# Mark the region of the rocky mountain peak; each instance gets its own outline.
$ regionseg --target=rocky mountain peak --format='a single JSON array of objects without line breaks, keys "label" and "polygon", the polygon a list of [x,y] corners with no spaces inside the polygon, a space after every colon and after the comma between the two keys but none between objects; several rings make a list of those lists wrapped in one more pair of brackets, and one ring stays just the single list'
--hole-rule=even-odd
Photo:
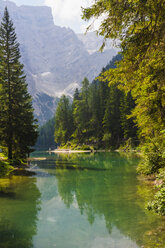
[{"label": "rocky mountain peak", "polygon": [[[85,41],[76,34],[69,28],[64,28],[54,25],[52,13],[50,8],[45,6],[22,6],[18,7],[13,3],[7,0],[7,2],[0,0],[0,8],[1,10],[0,15],[2,16],[4,8],[7,5],[11,17],[14,23],[22,55],[22,61],[24,65],[24,69],[27,76],[29,91],[33,97],[35,111],[36,117],[38,117],[41,124],[54,114],[57,102],[55,99],[64,93],[71,96],[74,93],[75,87],[80,86],[82,80],[86,77],[91,81],[99,74],[101,70],[110,60],[116,53],[116,50],[111,48],[102,53],[97,52],[89,53],[89,50],[85,44],[85,42],[89,44],[91,41]],[[46,115],[43,107],[47,105],[46,110],[47,114]],[[49,107],[50,98],[52,99]]]}]

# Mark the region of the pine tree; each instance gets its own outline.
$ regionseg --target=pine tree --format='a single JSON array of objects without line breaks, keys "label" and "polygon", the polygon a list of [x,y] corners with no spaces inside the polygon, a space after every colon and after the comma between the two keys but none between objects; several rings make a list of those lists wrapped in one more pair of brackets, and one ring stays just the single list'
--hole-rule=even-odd
[{"label": "pine tree", "polygon": [[25,158],[27,154],[31,151],[30,147],[34,145],[37,137],[37,129],[36,120],[34,120],[31,95],[30,97],[27,89],[26,78],[23,71],[23,66],[20,62],[20,53],[14,26],[12,21],[9,16],[7,8],[5,8],[4,14],[1,25],[0,30],[0,59],[1,63],[0,68],[0,140],[1,144],[6,150],[9,159],[18,158]]},{"label": "pine tree", "polygon": [[80,99],[80,94],[78,88],[76,88],[73,98],[73,102]]},{"label": "pine tree", "polygon": [[55,118],[55,142],[58,143],[62,144],[66,144],[69,140],[73,131],[73,120],[72,111],[72,107],[70,103],[68,98],[64,95],[60,98],[60,100],[57,107]]},{"label": "pine tree", "polygon": [[120,102],[121,121],[121,125],[123,132],[125,141],[131,138],[133,144],[138,144],[137,129],[136,122],[135,124],[135,119],[130,117],[128,119],[128,116],[130,116],[131,112],[135,107],[135,101],[134,101],[130,92],[128,94],[124,94],[124,91],[121,97]]},{"label": "pine tree", "polygon": [[89,127],[90,116],[89,109],[89,82],[87,78],[84,78],[83,82],[82,80],[82,86],[80,94],[77,100],[75,98],[73,109],[73,113],[74,125],[76,128],[74,133],[73,136],[77,141],[78,143],[82,143],[88,140],[90,134],[88,133],[90,132]]},{"label": "pine tree", "polygon": [[103,123],[104,133],[103,141],[105,141],[106,145],[113,147],[117,147],[119,146],[122,139],[123,135],[121,128],[121,120],[120,105],[120,101],[122,93],[116,86],[111,86],[109,90],[109,94],[106,105],[105,114],[103,119]]}]

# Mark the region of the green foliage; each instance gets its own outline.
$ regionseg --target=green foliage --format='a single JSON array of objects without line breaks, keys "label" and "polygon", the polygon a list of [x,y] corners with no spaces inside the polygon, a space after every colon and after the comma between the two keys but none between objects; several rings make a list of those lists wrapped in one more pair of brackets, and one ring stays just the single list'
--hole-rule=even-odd
[{"label": "green foliage", "polygon": [[19,44],[17,41],[15,30],[11,21],[9,15],[7,8],[6,7],[0,28],[0,59],[1,63],[0,70],[0,131],[0,142],[3,147],[7,150],[7,155],[9,159],[20,159],[25,158],[27,154],[31,152],[31,148],[35,143],[37,136],[37,126],[33,114],[32,101],[31,97],[28,92],[27,87],[23,70],[23,66],[20,62],[20,57]]},{"label": "green foliage", "polygon": [[126,152],[133,151],[135,148],[136,150],[135,142],[131,137],[129,138],[121,145],[120,145],[119,149],[122,150]]},{"label": "green foliage", "polygon": [[110,149],[111,145],[110,147],[111,141],[110,143],[111,139],[111,133],[107,132],[108,133],[104,133],[102,140],[104,142],[105,146],[105,147],[109,147]]},{"label": "green foliage", "polygon": [[118,68],[109,70],[103,73],[102,80],[108,81],[110,85],[117,84],[127,92],[131,92],[136,104],[134,109],[132,115],[136,120],[140,132],[140,136],[146,139],[148,138],[153,139],[156,137],[161,139],[160,133],[165,127],[165,100],[164,102],[165,88],[164,84],[165,80],[164,71],[165,60],[164,33],[163,29],[165,17],[165,9],[164,0],[156,1],[152,0],[148,1],[133,0],[129,1],[108,1],[98,0],[90,7],[83,10],[83,18],[87,20],[98,17],[105,13],[105,17],[102,22],[98,31],[105,38],[116,38],[121,40],[122,59],[118,64]]},{"label": "green foliage", "polygon": [[159,138],[149,139],[147,140],[149,141],[144,144],[143,144],[141,148],[143,155],[143,159],[141,163],[139,165],[137,169],[138,172],[140,173],[147,174],[151,174],[157,172],[160,168],[164,168],[165,166],[165,156],[164,143],[164,139],[160,140],[160,136]]},{"label": "green foliage", "polygon": [[119,147],[120,143],[123,138],[123,135],[121,125],[121,117],[120,106],[121,96],[122,92],[116,87],[115,86],[111,86],[109,89],[109,96],[106,103],[106,107],[104,116],[103,121],[103,129],[105,134],[110,133],[109,138],[110,136],[109,142],[109,146],[116,147],[114,146]]},{"label": "green foliage", "polygon": [[[135,102],[132,97],[131,93],[130,92],[127,94],[122,94],[121,99],[120,107],[121,119],[121,124],[124,135],[124,139],[126,140],[130,138],[128,137],[134,137],[134,141],[132,138],[132,146],[133,144],[137,146],[138,145],[137,134],[138,129],[137,128],[135,122],[135,118],[130,117],[131,111],[136,107]],[[135,128],[130,128],[133,127]]]},{"label": "green foliage", "polygon": [[137,49],[136,45],[138,44],[139,52],[145,52],[146,49],[155,42],[155,39],[160,40],[162,39],[164,34],[163,32],[165,12],[164,11],[164,0],[155,1],[153,0],[146,1],[136,0],[115,1],[113,0],[96,0],[89,8],[83,9],[83,19],[87,20],[91,20],[96,19],[103,15],[102,21],[100,26],[98,29],[98,33],[104,36],[105,39],[109,38],[114,39],[120,39],[122,42],[122,46],[127,46],[128,43],[132,43],[137,53]]},{"label": "green foliage", "polygon": [[[98,31],[100,35],[104,36],[105,42],[107,38],[118,39],[120,40],[122,59],[118,64],[117,69],[110,69],[102,73],[101,80],[109,82],[109,86],[116,85],[127,93],[131,92],[135,105],[130,113],[127,113],[126,105],[121,108],[124,118],[128,114],[137,124],[139,137],[143,147],[144,155],[144,160],[137,170],[143,173],[148,174],[156,172],[165,166],[165,158],[164,154],[165,150],[165,138],[164,134],[165,126],[165,44],[164,36],[165,14],[165,4],[164,0],[157,1],[153,0],[144,1],[138,0],[133,0],[117,1],[111,0],[107,1],[101,0],[96,0],[89,8],[83,9],[83,18],[86,20],[102,17],[102,21]],[[122,119],[122,125],[124,129],[124,137],[130,136],[126,128],[127,124]],[[158,195],[156,200],[162,200]],[[163,194],[163,189],[158,194]]]},{"label": "green foliage", "polygon": [[[67,108],[61,106],[64,105],[64,100],[66,101],[66,97],[63,96],[58,106],[56,114],[57,123],[59,127],[56,131],[55,127],[55,138],[64,148],[64,144],[68,145],[68,140],[72,145],[77,144],[74,147],[83,149],[82,146],[89,149],[110,148],[114,149],[119,147],[121,143],[125,142],[127,139],[132,138],[132,140],[136,140],[137,136],[136,134],[137,130],[132,120],[132,119],[127,120],[127,114],[130,114],[131,110],[134,106],[134,102],[132,98],[130,93],[126,95],[114,85],[115,86],[108,87],[108,83],[96,80],[94,80],[91,85],[86,77],[82,82],[82,87],[80,91],[76,89],[72,105],[72,111],[70,111],[69,102],[65,105],[67,105],[68,112],[63,110]],[[107,67],[112,66],[113,69],[115,66],[115,61],[121,59],[118,54]],[[72,125],[69,124],[69,119],[73,121]],[[70,135],[66,137],[66,133]],[[70,116],[68,120],[68,116]]]},{"label": "green foliage", "polygon": [[78,144],[84,142],[84,140],[88,139],[90,131],[89,124],[90,120],[89,97],[89,88],[90,88],[88,79],[87,78],[83,78],[85,79],[82,82],[82,87],[78,97],[76,97],[76,91],[75,91],[72,108],[73,108],[73,115],[74,131],[73,136],[72,134],[73,139],[76,139]]},{"label": "green foliage", "polygon": [[11,167],[8,161],[6,161],[0,160],[0,177],[8,176],[13,170],[13,169],[12,165]]},{"label": "green foliage", "polygon": [[161,215],[165,215],[165,171],[163,170],[158,171],[160,172],[157,177],[157,184],[156,188],[158,189],[157,193],[156,193],[153,201],[148,204],[148,209],[153,211]]},{"label": "green foliage", "polygon": [[69,140],[72,133],[73,127],[72,111],[72,107],[70,103],[68,98],[64,95],[63,95],[60,100],[57,107],[55,118],[55,142],[58,143],[62,144],[66,144],[68,140]]}]

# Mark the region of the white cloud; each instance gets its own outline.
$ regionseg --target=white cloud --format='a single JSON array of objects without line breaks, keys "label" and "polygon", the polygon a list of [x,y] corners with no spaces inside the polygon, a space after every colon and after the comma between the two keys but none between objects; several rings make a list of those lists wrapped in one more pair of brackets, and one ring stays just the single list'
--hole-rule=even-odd
[{"label": "white cloud", "polygon": [[52,8],[52,12],[54,19],[54,23],[57,25],[62,26],[69,27],[75,31],[76,32],[85,32],[86,28],[88,25],[88,23],[82,20],[81,17],[82,13],[81,11],[81,7],[87,7],[91,5],[94,1],[95,0],[11,0],[14,2],[19,6],[24,4],[25,5],[44,5],[48,6]]},{"label": "white cloud", "polygon": [[[82,20],[81,17],[82,13],[81,11],[81,7],[87,7],[91,5],[94,1],[95,0],[11,0],[14,2],[19,6],[24,4],[25,5],[44,5],[48,6],[52,8],[52,12],[54,19],[54,23],[57,25],[62,26],[69,27],[75,31],[76,32],[85,32],[86,28],[88,25],[88,23]],[[96,28],[96,23],[95,26]]]},{"label": "white cloud", "polygon": [[52,9],[52,11],[54,19],[55,24],[62,26],[69,27],[70,27],[76,31],[76,32],[80,32],[84,25],[84,21],[81,18],[82,13],[81,12],[81,7],[85,7],[90,6],[90,4],[94,1],[90,0],[45,0],[45,5],[50,6]]}]

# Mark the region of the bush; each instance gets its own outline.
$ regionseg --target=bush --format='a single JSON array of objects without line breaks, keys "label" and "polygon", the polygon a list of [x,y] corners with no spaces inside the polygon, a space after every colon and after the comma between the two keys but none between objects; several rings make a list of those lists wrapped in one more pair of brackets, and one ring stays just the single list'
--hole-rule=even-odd
[{"label": "bush", "polygon": [[158,171],[160,168],[164,168],[165,164],[165,154],[164,149],[159,147],[158,145],[151,142],[152,143],[146,143],[142,148],[143,157],[143,161],[139,164],[137,170],[139,173],[146,174],[146,175],[158,172]]},{"label": "bush", "polygon": [[13,170],[13,167],[9,165],[9,162],[1,160],[0,163],[0,177],[8,176]]},{"label": "bush", "polygon": [[92,147],[88,145],[82,145],[81,150],[85,150],[83,151],[87,150],[91,150],[92,149],[93,151],[93,147]]},{"label": "bush", "polygon": [[155,195],[154,200],[149,203],[147,207],[148,209],[153,211],[161,215],[165,216],[165,170],[160,170],[160,172],[157,177],[157,184],[156,188],[158,189],[157,193]]},{"label": "bush", "polygon": [[135,146],[132,138],[127,139],[124,143],[125,144],[121,144],[119,148],[119,150],[124,150],[126,152],[130,151],[136,148],[135,147]]}]

